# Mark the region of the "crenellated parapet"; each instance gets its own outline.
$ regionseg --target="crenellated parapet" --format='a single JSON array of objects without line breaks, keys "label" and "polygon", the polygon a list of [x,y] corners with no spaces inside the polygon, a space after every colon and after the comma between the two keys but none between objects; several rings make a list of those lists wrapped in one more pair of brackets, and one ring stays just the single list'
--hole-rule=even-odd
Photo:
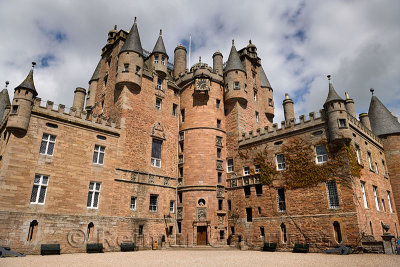
[{"label": "crenellated parapet", "polygon": [[261,142],[266,139],[271,139],[277,137],[281,135],[285,135],[291,133],[296,133],[318,127],[324,126],[326,122],[325,111],[321,109],[317,115],[315,112],[310,112],[308,118],[304,115],[300,115],[298,120],[294,119],[289,122],[282,121],[280,127],[276,122],[270,127],[259,128],[255,131],[246,132],[241,134],[243,135],[239,139],[239,146],[243,146],[258,142]]},{"label": "crenellated parapet", "polygon": [[361,122],[354,117],[347,113],[347,118],[350,125],[352,127],[362,133],[363,133],[364,136],[368,137],[371,141],[375,141],[377,143],[382,146],[383,144],[381,139],[377,136],[367,127]]},{"label": "crenellated parapet", "polygon": [[62,121],[66,123],[77,125],[88,128],[92,128],[112,134],[119,135],[120,123],[113,120],[104,118],[91,113],[88,114],[86,111],[80,111],[73,107],[66,109],[65,105],[61,104],[56,105],[51,101],[47,101],[43,106],[41,98],[36,98],[32,110],[32,114],[35,115],[46,117],[56,120]]}]

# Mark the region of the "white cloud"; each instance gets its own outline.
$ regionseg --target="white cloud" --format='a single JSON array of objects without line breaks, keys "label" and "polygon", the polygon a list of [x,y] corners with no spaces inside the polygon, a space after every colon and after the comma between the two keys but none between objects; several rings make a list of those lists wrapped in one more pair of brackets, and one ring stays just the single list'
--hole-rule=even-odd
[{"label": "white cloud", "polygon": [[[397,50],[400,45],[400,30],[398,16],[400,12],[400,1],[314,1],[179,1],[85,1],[3,0],[0,4],[0,31],[3,37],[0,49],[0,83],[10,79],[10,90],[22,82],[29,70],[31,61],[36,60],[45,55],[53,55],[54,59],[47,68],[38,68],[35,73],[35,82],[40,98],[71,106],[74,89],[79,86],[87,88],[87,84],[100,58],[101,48],[105,45],[108,31],[117,23],[119,29],[130,29],[134,16],[138,16],[138,25],[143,46],[149,51],[153,48],[160,28],[163,29],[164,41],[171,61],[175,46],[192,33],[195,50],[190,58],[193,65],[201,55],[203,62],[212,63],[212,53],[220,49],[227,61],[232,37],[238,49],[247,45],[250,38],[256,46],[265,70],[273,88],[276,106],[276,122],[283,119],[281,105],[285,91],[297,100],[295,106],[296,116],[321,109],[327,93],[328,84],[325,76],[332,73],[334,86],[342,96],[346,90],[354,98],[358,112],[366,112],[369,104],[369,88],[374,86],[376,95],[398,116],[400,115],[400,55]],[[65,34],[65,39],[60,42],[56,39],[57,34]]]}]

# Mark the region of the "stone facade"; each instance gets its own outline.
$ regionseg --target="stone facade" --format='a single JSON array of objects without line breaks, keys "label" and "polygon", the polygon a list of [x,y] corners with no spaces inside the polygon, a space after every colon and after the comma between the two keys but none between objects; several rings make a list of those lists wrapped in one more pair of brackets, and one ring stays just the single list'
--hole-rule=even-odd
[{"label": "stone facade", "polygon": [[[62,105],[55,106],[50,100],[43,104],[34,86],[32,69],[25,81],[18,86],[11,106],[5,106],[1,112],[5,114],[0,127],[0,236],[0,244],[23,252],[39,254],[41,244],[60,243],[62,253],[84,252],[86,243],[103,243],[106,251],[118,251],[121,242],[133,242],[141,248],[151,248],[156,241],[159,247],[208,245],[217,246],[238,246],[259,249],[263,242],[277,242],[279,250],[290,250],[294,243],[309,243],[314,251],[342,244],[358,246],[365,235],[382,241],[382,222],[389,225],[392,233],[398,233],[398,177],[398,136],[392,134],[378,137],[366,126],[355,118],[353,102],[339,98],[330,82],[328,99],[319,115],[312,114],[295,119],[292,100],[287,96],[284,102],[285,120],[280,126],[273,124],[274,110],[273,90],[261,65],[256,46],[252,43],[237,52],[234,43],[225,66],[220,51],[213,55],[213,68],[200,61],[189,69],[186,68],[186,49],[180,44],[175,50],[174,65],[169,63],[161,33],[152,52],[147,52],[141,46],[136,20],[130,32],[114,29],[110,31],[98,65],[90,81],[84,106],[85,88],[76,88],[73,107],[68,110]],[[329,143],[343,139],[360,148],[361,178],[348,177],[352,185],[337,184],[338,206],[330,207],[326,182],[299,189],[286,189],[282,172],[272,185],[263,185],[253,171],[256,152],[267,150],[271,161],[283,151],[282,146],[294,138],[299,138],[311,146],[324,142]],[[285,210],[278,202],[278,190],[284,188]],[[9,99],[0,99],[2,103],[10,103]],[[338,240],[338,226],[341,236]]]}]

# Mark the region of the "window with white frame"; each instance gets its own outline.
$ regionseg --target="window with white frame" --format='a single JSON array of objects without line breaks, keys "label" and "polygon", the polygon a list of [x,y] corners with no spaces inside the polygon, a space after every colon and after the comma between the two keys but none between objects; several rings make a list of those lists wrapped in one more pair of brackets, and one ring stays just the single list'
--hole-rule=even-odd
[{"label": "window with white frame", "polygon": [[131,196],[133,197],[131,197],[130,206],[130,210],[136,210],[136,197]]},{"label": "window with white frame", "polygon": [[235,90],[239,90],[240,89],[240,85],[239,82],[234,82],[234,88]]},{"label": "window with white frame", "polygon": [[165,56],[162,56],[161,59],[161,64],[164,65],[165,65]]},{"label": "window with white frame", "polygon": [[153,139],[152,142],[152,147],[151,162],[151,166],[160,168],[161,166],[161,153],[162,141],[157,139]]},{"label": "window with white frame", "polygon": [[161,110],[162,103],[162,99],[158,98],[156,98],[155,107],[157,110]]},{"label": "window with white frame", "polygon": [[258,124],[259,120],[259,112],[256,111],[255,114],[256,121]]},{"label": "window with white frame", "polygon": [[374,170],[374,166],[373,166],[371,153],[369,150],[367,153],[367,156],[369,168],[372,172]]},{"label": "window with white frame", "polygon": [[49,156],[53,155],[55,145],[56,137],[55,135],[46,134],[44,133],[42,137],[42,139],[40,149],[40,154],[51,155]]},{"label": "window with white frame", "polygon": [[388,204],[389,206],[390,213],[393,213],[393,210],[391,200],[391,195],[390,191],[387,191]]},{"label": "window with white frame", "polygon": [[158,64],[159,60],[159,55],[155,55],[154,58],[154,64]]},{"label": "window with white frame", "polygon": [[175,201],[170,201],[170,213],[174,213],[175,211]]},{"label": "window with white frame", "polygon": [[364,205],[365,208],[369,208],[368,205],[368,203],[366,193],[365,186],[365,182],[361,182],[361,188],[363,197]]},{"label": "window with white frame", "polygon": [[328,161],[328,157],[326,149],[324,145],[317,145],[316,147],[315,145],[316,157],[316,162],[319,163],[323,163]]},{"label": "window with white frame", "polygon": [[344,119],[338,119],[339,128],[346,128],[347,127],[346,122],[346,120]]},{"label": "window with white frame", "polygon": [[255,173],[260,173],[260,165],[259,164],[255,164]]},{"label": "window with white frame", "polygon": [[277,156],[276,154],[277,170],[285,170],[286,168],[284,154],[278,154]]},{"label": "window with white frame", "polygon": [[95,145],[93,157],[93,163],[96,164],[103,164],[104,162],[105,148],[104,146],[96,145]]},{"label": "window with white frame", "polygon": [[360,146],[357,144],[355,144],[355,150],[358,164],[361,164],[361,153]]},{"label": "window with white frame", "polygon": [[228,158],[227,161],[227,171],[228,173],[233,172],[234,168],[234,165],[233,158]]},{"label": "window with white frame", "polygon": [[98,207],[100,192],[100,188],[101,184],[98,182],[90,182],[89,187],[88,197],[87,202],[87,208],[90,208],[97,209]]},{"label": "window with white frame", "polygon": [[47,176],[36,174],[34,178],[34,181],[30,200],[30,204],[44,204],[47,190],[48,182],[49,178]]},{"label": "window with white frame", "polygon": [[373,186],[373,190],[375,202],[377,211],[378,211],[380,210],[378,196],[377,191],[377,187],[375,186]]},{"label": "window with white frame", "polygon": [[151,194],[150,197],[149,210],[152,212],[157,212],[158,202],[158,195]]},{"label": "window with white frame", "polygon": [[243,173],[245,176],[250,174],[250,170],[249,166],[244,166],[243,169]]},{"label": "window with white frame", "polygon": [[157,80],[157,89],[160,89],[161,91],[162,87],[162,80],[163,79],[159,78]]},{"label": "window with white frame", "polygon": [[326,182],[326,185],[328,193],[329,204],[329,208],[333,209],[335,208],[339,208],[339,200],[337,188],[336,182],[335,180],[331,180]]}]

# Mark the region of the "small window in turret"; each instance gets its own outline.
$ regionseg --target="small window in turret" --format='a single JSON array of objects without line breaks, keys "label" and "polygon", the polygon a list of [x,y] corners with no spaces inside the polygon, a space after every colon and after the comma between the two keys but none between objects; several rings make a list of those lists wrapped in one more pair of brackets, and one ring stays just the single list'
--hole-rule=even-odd
[{"label": "small window in turret", "polygon": [[12,106],[12,110],[11,114],[17,114],[18,112],[18,105],[14,105]]},{"label": "small window in turret", "polygon": [[155,55],[154,58],[154,64],[158,64],[159,60],[159,56],[157,55]]},{"label": "small window in turret", "polygon": [[127,64],[124,64],[124,68],[123,72],[129,72],[129,64],[125,63]]},{"label": "small window in turret", "polygon": [[162,56],[161,59],[161,64],[164,65],[165,65],[165,56]]},{"label": "small window in turret", "polygon": [[338,119],[339,128],[347,128],[346,121],[346,119]]},{"label": "small window in turret", "polygon": [[136,74],[139,74],[140,70],[140,67],[138,66],[136,66]]},{"label": "small window in turret", "polygon": [[235,90],[239,90],[240,89],[240,85],[239,82],[234,82],[234,88]]},{"label": "small window in turret", "polygon": [[268,102],[269,106],[273,106],[273,101],[270,97],[268,100]]}]

